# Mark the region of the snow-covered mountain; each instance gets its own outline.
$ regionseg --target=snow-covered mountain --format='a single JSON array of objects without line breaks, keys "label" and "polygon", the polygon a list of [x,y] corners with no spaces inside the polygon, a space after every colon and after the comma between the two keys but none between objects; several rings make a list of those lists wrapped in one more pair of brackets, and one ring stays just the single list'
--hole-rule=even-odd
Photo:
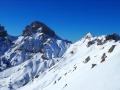
[{"label": "snow-covered mountain", "polygon": [[72,44],[71,43],[70,41],[64,40],[57,36],[54,31],[41,22],[36,21],[25,27],[25,30],[24,30],[22,35],[12,41],[12,45],[1,55],[0,62],[0,90],[55,90],[119,90],[120,88],[120,84],[119,86],[120,80],[120,60],[119,62],[120,56],[120,36],[116,34],[106,35],[96,37],[93,36],[89,33],[76,43]]},{"label": "snow-covered mountain", "polygon": [[[16,40],[12,41],[13,45],[5,45],[9,46],[8,51],[7,49],[0,58],[0,88],[3,90],[4,88],[9,90],[10,89],[16,89],[22,86],[23,86],[32,80],[36,77],[37,77],[47,69],[54,65],[54,64],[60,60],[56,58],[60,58],[65,52],[70,45],[71,43],[70,41],[64,40],[57,36],[53,30],[52,30],[44,24],[40,22],[36,21],[34,22],[33,22],[29,25],[26,26],[24,30],[22,35],[18,37],[17,38]],[[0,42],[1,44],[3,43],[1,42]]]}]

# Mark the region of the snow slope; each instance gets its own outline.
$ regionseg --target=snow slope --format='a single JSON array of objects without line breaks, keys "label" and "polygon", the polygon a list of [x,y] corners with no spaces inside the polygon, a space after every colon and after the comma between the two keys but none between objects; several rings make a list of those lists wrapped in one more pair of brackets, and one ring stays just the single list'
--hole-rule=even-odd
[{"label": "snow slope", "polygon": [[[25,86],[17,90],[120,90],[120,47],[120,41],[110,40],[105,40],[105,37],[107,36],[93,37],[89,34],[83,38],[79,41],[74,44],[73,43],[58,63],[49,69],[48,69],[40,76],[34,79],[34,81],[30,82]],[[89,41],[93,41],[96,43],[92,43],[90,47],[88,44]]]}]

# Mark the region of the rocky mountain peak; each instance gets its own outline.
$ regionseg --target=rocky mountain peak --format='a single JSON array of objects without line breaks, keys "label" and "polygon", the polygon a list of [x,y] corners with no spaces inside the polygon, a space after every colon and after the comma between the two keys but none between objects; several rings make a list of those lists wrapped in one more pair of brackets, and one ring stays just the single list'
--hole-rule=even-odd
[{"label": "rocky mountain peak", "polygon": [[85,35],[85,39],[91,39],[93,37],[91,33],[90,32]]},{"label": "rocky mountain peak", "polygon": [[38,21],[35,21],[33,22],[29,25],[26,26],[23,32],[23,36],[30,36],[38,32],[41,33],[43,33],[51,37],[54,37],[55,36],[55,32],[48,27],[48,26],[43,23]]}]

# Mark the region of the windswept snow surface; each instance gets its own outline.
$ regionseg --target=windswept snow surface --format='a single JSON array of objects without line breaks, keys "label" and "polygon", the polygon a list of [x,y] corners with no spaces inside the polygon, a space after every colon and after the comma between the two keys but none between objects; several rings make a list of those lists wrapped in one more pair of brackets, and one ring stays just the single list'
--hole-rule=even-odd
[{"label": "windswept snow surface", "polygon": [[[90,37],[86,36],[88,37],[83,38],[79,41],[74,44],[73,43],[58,63],[49,69],[48,69],[38,77],[36,78],[31,82],[30,82],[25,86],[19,89],[20,90],[120,90],[120,41],[115,42],[114,40],[109,40],[104,42],[105,36],[95,37],[91,37],[89,34]],[[102,40],[103,42],[103,43],[100,45],[97,44],[96,38],[98,39],[98,38]],[[95,40],[95,43],[93,44],[89,47],[87,45],[89,41],[93,41],[91,40]],[[86,58],[90,57],[89,58],[89,59]]]}]

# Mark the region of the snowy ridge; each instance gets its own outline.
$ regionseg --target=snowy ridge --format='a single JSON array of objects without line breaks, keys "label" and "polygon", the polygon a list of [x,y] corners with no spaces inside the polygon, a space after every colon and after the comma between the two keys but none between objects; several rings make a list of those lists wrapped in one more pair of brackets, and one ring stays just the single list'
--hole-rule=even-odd
[{"label": "snowy ridge", "polygon": [[[79,41],[71,45],[70,47],[61,59],[60,62],[59,62],[50,69],[45,72],[39,77],[34,79],[34,81],[23,87],[18,90],[28,90],[26,89],[33,90],[81,90],[119,90],[120,88],[120,84],[119,86],[120,80],[120,59],[119,61],[120,55],[120,42],[118,39],[117,41],[113,39],[107,39],[107,36],[104,35],[99,37],[91,37],[93,36],[88,37],[88,34],[86,38],[86,36]],[[92,43],[90,46],[88,45],[90,41],[94,41],[96,43]],[[100,42],[101,40],[101,44]]]}]

